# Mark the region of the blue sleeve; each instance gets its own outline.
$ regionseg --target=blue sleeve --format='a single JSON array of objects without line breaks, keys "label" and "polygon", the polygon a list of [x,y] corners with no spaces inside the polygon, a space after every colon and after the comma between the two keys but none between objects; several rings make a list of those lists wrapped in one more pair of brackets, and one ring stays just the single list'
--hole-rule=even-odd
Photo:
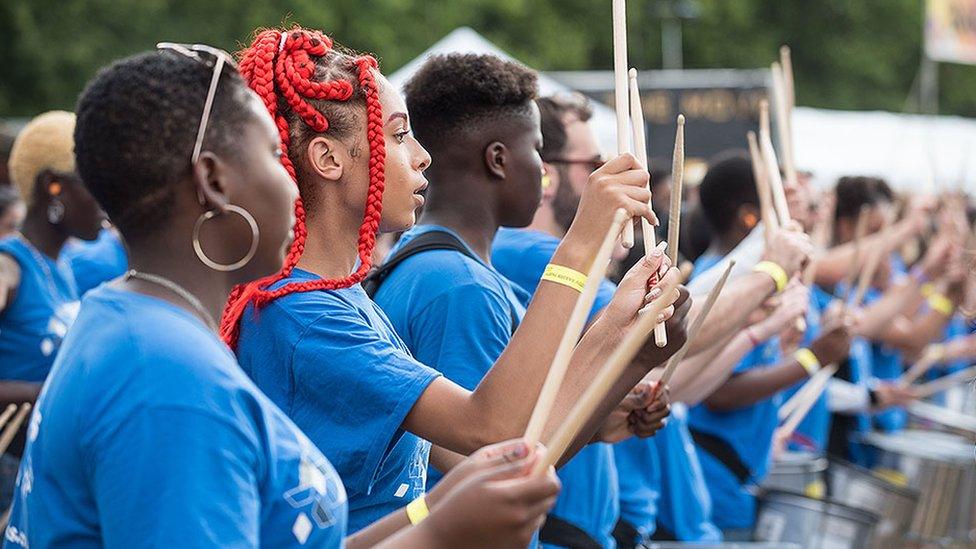
[{"label": "blue sleeve", "polygon": [[599,286],[595,300],[588,317],[587,322],[591,322],[611,301],[616,291],[616,285],[606,279],[604,279]]},{"label": "blue sleeve", "polygon": [[94,498],[101,522],[103,541],[108,547],[256,547],[259,543],[260,499],[257,474],[264,467],[256,437],[229,420],[190,408],[145,408],[124,420],[118,428],[99,435],[91,461]]},{"label": "blue sleeve", "polygon": [[475,284],[465,284],[441,293],[426,305],[412,320],[411,329],[416,357],[424,363],[434,367],[454,382],[469,390],[474,389],[504,350],[511,338],[512,330],[512,306],[505,298],[488,288]]},{"label": "blue sleeve", "polygon": [[403,433],[401,426],[406,416],[429,385],[440,374],[413,358],[405,348],[398,347],[386,339],[353,310],[333,310],[311,323],[296,345],[292,362],[297,398],[311,408],[294,412],[305,417],[293,417],[343,476],[344,483],[349,490],[368,494],[385,457]]}]

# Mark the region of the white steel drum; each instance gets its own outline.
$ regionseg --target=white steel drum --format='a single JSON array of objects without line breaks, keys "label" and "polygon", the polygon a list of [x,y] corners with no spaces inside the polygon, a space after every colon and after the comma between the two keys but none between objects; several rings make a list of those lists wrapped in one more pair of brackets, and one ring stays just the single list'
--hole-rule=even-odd
[{"label": "white steel drum", "polygon": [[907,407],[909,414],[929,427],[942,430],[947,430],[965,437],[971,440],[976,440],[976,415],[961,412],[951,408],[927,402],[916,401]]},{"label": "white steel drum", "polygon": [[824,474],[828,466],[828,460],[823,456],[809,452],[785,452],[775,458],[769,473],[762,483],[762,488],[796,492],[814,498],[822,498],[825,492]]},{"label": "white steel drum", "polygon": [[811,498],[796,493],[771,490],[760,495],[754,539],[760,541],[798,543],[804,549],[859,549],[867,547],[879,519],[876,514],[828,500]]},{"label": "white steel drum", "polygon": [[702,543],[694,542],[650,542],[642,546],[648,549],[802,549],[801,545],[790,543],[747,542],[706,542]]},{"label": "white steel drum", "polygon": [[869,545],[873,549],[883,549],[902,546],[910,528],[918,502],[919,496],[917,491],[899,486],[880,478],[869,470],[844,461],[831,459],[829,468],[827,472],[828,494],[831,500],[850,506],[879,514],[880,518]]},{"label": "white steel drum", "polygon": [[941,543],[957,542],[965,544],[976,543],[975,521],[976,505],[976,464],[973,444],[963,437],[946,433],[914,430],[908,430],[897,434],[871,433],[864,436],[864,441],[879,449],[879,461],[884,467],[894,469],[903,475],[906,485],[918,491],[920,498],[911,526],[911,536],[915,539],[937,541]]}]

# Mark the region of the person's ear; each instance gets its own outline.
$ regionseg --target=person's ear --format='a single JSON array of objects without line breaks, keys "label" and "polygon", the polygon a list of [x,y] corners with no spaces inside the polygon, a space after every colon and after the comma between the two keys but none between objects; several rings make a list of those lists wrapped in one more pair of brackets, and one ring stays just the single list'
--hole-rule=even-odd
[{"label": "person's ear", "polygon": [[746,229],[751,230],[758,224],[760,217],[760,212],[753,204],[743,204],[739,209],[739,219],[741,223]]},{"label": "person's ear", "polygon": [[557,194],[559,186],[561,183],[559,173],[553,165],[543,162],[542,189],[542,201],[545,202],[551,203]]},{"label": "person's ear", "polygon": [[488,144],[484,152],[484,158],[485,166],[489,174],[499,179],[506,179],[505,167],[507,160],[507,147],[501,142],[495,141]]},{"label": "person's ear", "polygon": [[63,192],[63,185],[58,175],[46,169],[37,174],[35,181],[34,193],[34,203],[48,203],[54,198],[60,198]]},{"label": "person's ear", "polygon": [[224,160],[212,152],[208,151],[202,151],[196,163],[192,164],[193,183],[199,204],[205,210],[217,210],[222,211],[229,202],[228,193],[228,184],[230,177],[229,169]]},{"label": "person's ear", "polygon": [[342,177],[346,165],[350,163],[352,156],[345,145],[333,138],[325,136],[316,136],[311,140],[306,148],[305,159],[310,170],[317,175],[329,181],[339,181]]}]

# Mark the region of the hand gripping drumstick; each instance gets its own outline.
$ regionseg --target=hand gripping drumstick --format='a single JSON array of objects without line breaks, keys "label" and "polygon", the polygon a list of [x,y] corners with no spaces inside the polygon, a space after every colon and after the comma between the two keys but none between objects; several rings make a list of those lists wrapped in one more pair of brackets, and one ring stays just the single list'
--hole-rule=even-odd
[{"label": "hand gripping drumstick", "polygon": [[[612,35],[613,39],[615,98],[617,153],[621,155],[630,151],[628,144],[628,100],[629,96],[628,87],[627,38],[626,19],[626,0],[612,0]],[[632,248],[634,244],[634,236],[633,219],[624,225],[621,240],[624,247],[628,249]]]},{"label": "hand gripping drumstick", "polygon": [[23,403],[14,418],[5,428],[0,436],[0,456],[5,452],[19,431],[21,425],[27,415],[30,411],[32,407],[30,403]]},{"label": "hand gripping drumstick", "polygon": [[629,219],[625,210],[619,208],[615,213],[614,219],[605,237],[589,270],[585,284],[577,300],[556,351],[525,432],[525,440],[532,447],[538,442],[550,414],[570,361],[596,297],[599,286],[604,278],[621,225]]},{"label": "hand gripping drumstick", "polygon": [[561,457],[583,426],[589,419],[612,387],[650,335],[658,315],[671,305],[670,300],[665,297],[677,292],[678,278],[674,277],[660,287],[663,294],[649,305],[647,311],[639,316],[637,321],[614,351],[555,433],[546,444],[547,448],[546,459],[538,461],[533,471],[534,474],[540,474],[559,461]]},{"label": "hand gripping drumstick", "polygon": [[[636,69],[631,68],[629,73],[630,106],[633,135],[633,143],[637,160],[646,168],[648,164],[647,160],[645,127],[639,90],[637,84],[637,73]],[[641,218],[641,225],[645,252],[645,256],[649,256],[656,245],[656,238],[653,227],[645,218]],[[659,347],[667,346],[667,338],[665,326],[662,322],[654,327],[655,341]],[[655,273],[649,281],[649,285],[657,284],[657,274]],[[669,245],[676,247],[676,244],[669,241]],[[677,264],[672,261],[672,265]]]},{"label": "hand gripping drumstick", "polygon": [[735,260],[730,260],[722,276],[709,293],[704,304],[702,309],[696,317],[691,326],[688,332],[688,336],[684,345],[680,348],[678,352],[669,359],[664,373],[655,387],[652,399],[656,398],[662,387],[666,386],[680,362],[684,359],[690,347],[691,342],[695,339],[710,311],[720,294],[735,264]]}]

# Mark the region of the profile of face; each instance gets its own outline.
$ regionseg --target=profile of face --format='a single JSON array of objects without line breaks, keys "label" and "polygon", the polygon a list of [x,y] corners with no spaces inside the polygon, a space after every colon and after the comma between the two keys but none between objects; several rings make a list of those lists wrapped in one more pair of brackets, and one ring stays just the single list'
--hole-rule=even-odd
[{"label": "profile of face", "polygon": [[[40,213],[48,216],[48,220],[59,227],[68,236],[90,241],[96,239],[106,217],[98,204],[88,191],[79,175],[75,172],[61,173],[45,170],[37,175],[37,187],[39,195],[35,200],[40,201],[37,205],[46,210]],[[58,211],[59,215],[51,215]]]},{"label": "profile of face", "polygon": [[19,230],[26,215],[26,207],[23,201],[17,200],[11,204],[4,210],[0,211],[0,239],[7,237]]},{"label": "profile of face", "polygon": [[557,185],[552,204],[556,220],[564,229],[568,229],[574,218],[582,195],[590,175],[604,160],[594,132],[589,122],[580,120],[575,114],[567,114],[563,121],[567,139],[565,147],[558,160],[552,163],[557,168],[553,170]]},{"label": "profile of face", "polygon": [[498,140],[488,144],[485,153],[486,168],[499,180],[498,198],[498,219],[501,225],[507,227],[525,227],[531,223],[542,198],[541,178],[544,170],[540,153],[543,143],[539,109],[532,100],[527,106],[528,115],[515,118],[501,128]]},{"label": "profile of face", "polygon": [[[282,267],[285,255],[293,237],[294,203],[298,196],[297,188],[280,161],[282,153],[278,132],[269,114],[255,93],[250,90],[242,90],[247,94],[246,107],[250,113],[240,134],[235,141],[236,153],[221,157],[219,163],[219,176],[223,183],[224,197],[215,199],[242,208],[252,215],[258,228],[258,243],[254,257],[235,274],[239,283],[255,280],[274,273]],[[228,212],[215,217],[204,224],[200,235],[201,245],[211,259],[221,264],[231,264],[246,256],[253,242],[252,232],[245,218]],[[213,154],[205,151],[201,159]]]}]

